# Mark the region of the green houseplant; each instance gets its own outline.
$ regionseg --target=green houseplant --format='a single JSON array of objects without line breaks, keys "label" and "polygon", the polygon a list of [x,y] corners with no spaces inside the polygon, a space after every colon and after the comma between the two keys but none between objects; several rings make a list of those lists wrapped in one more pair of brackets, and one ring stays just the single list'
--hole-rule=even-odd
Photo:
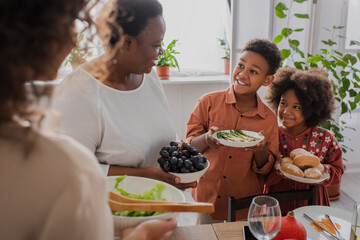
[{"label": "green houseplant", "polygon": [[[305,53],[300,41],[294,37],[293,32],[303,32],[305,28],[293,28],[290,24],[289,18],[295,17],[306,20],[310,18],[307,13],[291,13],[293,4],[302,4],[308,0],[291,0],[289,8],[284,2],[279,2],[275,7],[275,13],[278,18],[286,20],[286,25],[274,39],[275,43],[285,42],[287,46],[281,50],[283,60],[282,67],[291,65],[299,69],[306,70],[312,67],[318,67],[325,68],[328,72],[328,77],[332,83],[336,101],[340,108],[340,116],[346,113],[350,113],[360,105],[360,70],[354,65],[360,61],[360,53],[343,53],[335,49],[338,39],[345,38],[337,33],[344,27],[340,26],[333,26],[332,29],[326,29],[329,33],[330,39],[320,41],[326,46],[317,53]],[[345,153],[349,150],[354,151],[344,144],[345,137],[343,134],[344,129],[347,128],[345,121],[339,121],[333,118],[321,127],[323,127],[333,132],[343,151]],[[339,196],[340,185],[328,187],[329,196],[335,198]],[[360,45],[359,41],[351,41],[349,45]]]},{"label": "green houseplant", "polygon": [[164,80],[168,79],[170,75],[169,72],[170,67],[175,67],[180,71],[179,65],[175,55],[181,53],[179,52],[178,52],[174,49],[178,41],[179,40],[174,40],[170,43],[169,43],[167,47],[165,48],[164,42],[162,42],[163,52],[163,54],[159,56],[159,59],[156,66],[156,70],[158,75],[160,79]]},{"label": "green houseplant", "polygon": [[84,47],[81,46],[84,45],[85,35],[86,34],[82,33],[78,35],[76,47],[74,47],[65,61],[65,66],[70,66],[74,69],[75,69],[80,65],[88,61],[88,59],[92,57],[93,53],[94,47],[89,46],[87,45]]},{"label": "green houseplant", "polygon": [[225,71],[225,75],[229,75],[230,71],[230,49],[229,45],[225,39],[219,39],[218,37],[219,43],[220,41],[220,46],[224,49],[225,53],[224,57],[221,58],[224,59],[224,65]]}]

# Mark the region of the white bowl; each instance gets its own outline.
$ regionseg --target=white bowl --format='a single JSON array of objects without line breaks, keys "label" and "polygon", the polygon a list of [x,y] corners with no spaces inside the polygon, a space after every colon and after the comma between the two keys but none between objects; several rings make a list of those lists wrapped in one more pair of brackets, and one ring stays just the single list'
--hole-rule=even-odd
[{"label": "white bowl", "polygon": [[209,161],[207,159],[206,165],[204,169],[196,172],[186,173],[180,173],[168,172],[168,173],[176,176],[180,178],[180,183],[190,183],[196,181],[201,177],[202,177],[209,167],[210,165]]},{"label": "white bowl", "polygon": [[[161,183],[165,185],[165,189],[162,194],[162,197],[169,201],[177,201],[184,202],[185,198],[182,192],[178,189],[173,186],[163,182],[156,180],[148,178],[131,176],[127,176],[126,178],[119,183],[118,187],[121,188],[130,193],[137,194],[142,194],[146,191],[149,191],[150,189],[155,187],[155,185]],[[163,214],[154,216],[138,217],[133,217],[117,216],[113,215],[114,227],[114,232],[117,237],[123,229],[136,226],[142,222],[152,219],[165,219],[176,218],[179,212],[170,212]],[[116,179],[120,176],[111,176],[105,178],[106,184],[107,189],[115,192],[119,193],[114,187],[116,183]]]},{"label": "white bowl", "polygon": [[[254,146],[264,140],[264,136],[258,134],[258,133],[251,131],[242,130],[245,134],[250,135],[248,136],[259,138],[259,140],[257,141],[246,142],[242,142],[228,141],[224,139],[218,138],[217,135],[218,131],[213,134],[213,137],[217,140],[223,145],[233,147],[243,148],[250,147]],[[224,130],[220,132],[228,132],[231,130]]]}]

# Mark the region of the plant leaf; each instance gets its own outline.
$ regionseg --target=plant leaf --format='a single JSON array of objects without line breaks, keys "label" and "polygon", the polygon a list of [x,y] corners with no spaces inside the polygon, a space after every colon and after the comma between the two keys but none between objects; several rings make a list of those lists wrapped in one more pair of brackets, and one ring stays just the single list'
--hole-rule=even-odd
[{"label": "plant leaf", "polygon": [[299,29],[294,29],[295,32],[300,32],[304,30],[304,28],[297,28]]},{"label": "plant leaf", "polygon": [[286,3],[280,2],[276,5],[275,9],[275,13],[277,17],[281,18],[285,18],[287,16],[284,12],[284,10],[288,10],[287,6],[284,4]]},{"label": "plant leaf", "polygon": [[359,83],[360,79],[355,72],[354,74],[353,72],[353,78],[357,81],[358,81]]},{"label": "plant leaf", "polygon": [[283,28],[281,32],[282,34],[285,38],[292,34],[293,30],[294,29],[288,28]]},{"label": "plant leaf", "polygon": [[341,102],[341,114],[343,114],[347,112],[348,112],[348,107],[346,103],[345,102]]},{"label": "plant leaf", "polygon": [[322,56],[318,55],[316,55],[312,57],[307,60],[308,64],[310,61],[310,63],[314,63],[318,62],[322,60]]},{"label": "plant leaf", "polygon": [[354,102],[349,101],[349,103],[351,110],[357,109],[356,108],[357,104]]},{"label": "plant leaf", "polygon": [[353,65],[357,63],[357,58],[356,57],[351,55],[349,58],[349,59],[351,63],[351,65]]},{"label": "plant leaf", "polygon": [[294,39],[289,39],[289,41],[288,41],[290,45],[292,45],[297,47],[301,44],[300,43],[298,40]]},{"label": "plant leaf", "polygon": [[281,52],[283,59],[285,59],[289,57],[291,52],[290,51],[289,49],[282,49]]},{"label": "plant leaf", "polygon": [[306,63],[304,62],[294,62],[294,66],[298,69],[303,69],[303,66],[302,65]]},{"label": "plant leaf", "polygon": [[346,78],[343,79],[343,84],[344,90],[348,91],[350,86],[350,80]]},{"label": "plant leaf", "polygon": [[360,44],[360,42],[359,41],[351,40],[350,42],[350,46],[356,45],[359,46]]},{"label": "plant leaf", "polygon": [[293,0],[298,3],[302,3],[308,0]]},{"label": "plant leaf", "polygon": [[303,19],[309,19],[309,15],[307,14],[301,14],[295,13],[295,15],[294,13],[295,17]]},{"label": "plant leaf", "polygon": [[351,89],[350,88],[349,93],[350,97],[354,97],[358,94],[357,93],[355,90]]},{"label": "plant leaf", "polygon": [[274,39],[273,42],[277,44],[281,42],[284,36],[281,34],[277,35]]}]

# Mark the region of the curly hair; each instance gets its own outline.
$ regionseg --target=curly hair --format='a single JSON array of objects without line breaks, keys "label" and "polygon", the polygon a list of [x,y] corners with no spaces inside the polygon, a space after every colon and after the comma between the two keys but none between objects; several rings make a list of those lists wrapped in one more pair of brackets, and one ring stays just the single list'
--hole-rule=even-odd
[{"label": "curly hair", "polygon": [[119,28],[112,27],[112,31],[110,41],[110,45],[113,46],[119,41],[121,34],[117,29],[122,29],[122,34],[126,34],[135,37],[146,27],[149,18],[153,18],[158,16],[162,16],[163,10],[161,3],[157,0],[116,0],[116,11],[112,14],[116,14],[115,21],[119,26]]},{"label": "curly hair", "polygon": [[331,118],[331,115],[334,110],[334,96],[331,83],[326,74],[325,70],[317,68],[312,68],[307,71],[299,70],[295,68],[286,68],[278,70],[276,74],[273,82],[268,86],[267,93],[265,97],[273,110],[276,113],[283,93],[289,89],[293,89],[302,107],[302,113],[304,117],[306,127],[315,127],[325,122]]},{"label": "curly hair", "polygon": [[256,53],[259,54],[265,58],[270,68],[268,74],[270,75],[274,75],[279,67],[281,62],[282,58],[281,54],[276,44],[269,41],[270,40],[262,39],[252,39],[247,42],[241,52],[247,51],[251,51]]},{"label": "curly hair", "polygon": [[11,120],[14,115],[24,119],[28,119],[30,114],[27,110],[29,103],[27,96],[25,83],[31,81],[53,69],[58,70],[54,59],[70,42],[75,43],[71,30],[74,26],[75,19],[85,20],[91,25],[89,0],[24,0],[20,1],[14,0],[1,0],[0,5],[0,79],[0,123]]}]

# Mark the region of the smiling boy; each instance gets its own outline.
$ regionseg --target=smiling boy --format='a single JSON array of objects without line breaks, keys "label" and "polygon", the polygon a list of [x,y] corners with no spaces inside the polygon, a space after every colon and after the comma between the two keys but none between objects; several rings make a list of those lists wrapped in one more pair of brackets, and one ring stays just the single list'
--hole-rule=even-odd
[{"label": "smiling boy", "polygon": [[[227,205],[229,197],[241,198],[262,193],[264,185],[263,175],[267,174],[272,168],[278,152],[278,132],[276,115],[267,107],[263,104],[256,91],[262,86],[267,86],[273,81],[275,72],[279,67],[281,59],[281,54],[275,44],[263,39],[254,39],[247,42],[241,53],[239,61],[233,72],[233,83],[228,89],[207,94],[201,97],[191,115],[187,125],[187,142],[198,148],[201,153],[208,158],[210,165],[209,169],[199,181],[196,189],[191,190],[195,201],[215,203],[215,212],[209,216],[199,215],[198,223],[209,223],[227,219]],[[234,148],[221,145],[212,135],[217,130],[238,129],[260,132],[266,137],[262,142],[252,148]],[[247,211],[238,211],[238,218],[246,218]]]}]

